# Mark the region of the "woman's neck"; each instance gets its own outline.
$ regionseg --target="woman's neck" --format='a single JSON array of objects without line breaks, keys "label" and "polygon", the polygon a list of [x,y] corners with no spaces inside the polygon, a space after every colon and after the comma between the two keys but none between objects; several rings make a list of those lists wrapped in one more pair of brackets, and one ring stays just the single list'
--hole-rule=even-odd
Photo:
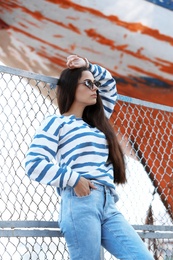
[{"label": "woman's neck", "polygon": [[77,118],[82,118],[82,113],[77,112],[73,111],[69,111],[65,113],[62,115],[67,116],[73,115]]},{"label": "woman's neck", "polygon": [[72,106],[68,111],[63,114],[64,116],[68,116],[73,115],[77,118],[82,118],[83,112],[83,108],[81,109],[78,107],[74,107]]}]

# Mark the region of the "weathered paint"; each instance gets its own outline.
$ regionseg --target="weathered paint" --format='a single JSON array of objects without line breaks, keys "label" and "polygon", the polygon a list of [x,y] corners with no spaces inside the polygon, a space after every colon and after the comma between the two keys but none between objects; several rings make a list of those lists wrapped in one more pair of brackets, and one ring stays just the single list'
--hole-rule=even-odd
[{"label": "weathered paint", "polygon": [[[120,20],[117,16],[113,15],[106,16],[101,12],[92,8],[80,6],[80,5],[70,1],[54,1],[50,0],[46,1],[57,5],[57,8],[71,9],[75,12],[86,13],[89,15],[95,16],[97,19],[101,19],[109,21],[112,25],[115,24],[116,26],[124,28],[128,31],[135,33],[143,34],[153,38],[167,43],[173,46],[173,37],[161,33],[157,30],[145,26],[141,23],[131,22],[127,22]],[[115,39],[110,39],[106,37],[102,34],[97,32],[97,29],[92,28],[88,28],[85,32],[87,37],[91,37],[95,41],[102,45],[107,46],[112,50],[117,50],[136,58],[141,60],[148,61],[156,66],[160,66],[161,69],[163,71],[167,73],[171,73],[172,68],[172,64],[169,64],[169,62],[163,59],[161,66],[160,65],[161,59],[155,57],[155,60],[151,59],[147,56],[141,53],[144,49],[144,47],[141,47],[135,51],[130,50],[128,44],[118,45],[116,44]],[[8,3],[2,2],[2,6],[4,10],[14,12],[15,9],[19,9],[22,13],[26,14],[27,20],[31,19],[32,20],[34,19],[40,22],[46,23],[49,22],[54,24],[61,28],[61,30],[66,29],[71,31],[76,34],[82,34],[81,29],[71,23],[61,22],[44,15],[40,12],[36,10],[32,11],[28,8],[19,4],[15,3]],[[28,28],[28,31],[33,33],[27,33],[27,26],[20,22],[19,21],[20,29],[15,26],[8,26],[16,33],[20,32],[25,35],[31,38],[35,38],[34,32]],[[69,15],[64,19],[73,21],[77,18]],[[35,21],[35,27],[39,27]],[[47,39],[48,40],[45,44],[51,45],[48,43],[49,39]],[[61,38],[63,38],[63,36],[59,34]],[[75,45],[72,49],[76,49]],[[59,31],[59,28],[56,29]],[[168,65],[164,65],[164,63]],[[69,12],[72,13],[72,11]]]},{"label": "weathered paint", "polygon": [[9,27],[9,25],[4,22],[4,21],[0,19],[0,30],[4,29],[8,29]]}]

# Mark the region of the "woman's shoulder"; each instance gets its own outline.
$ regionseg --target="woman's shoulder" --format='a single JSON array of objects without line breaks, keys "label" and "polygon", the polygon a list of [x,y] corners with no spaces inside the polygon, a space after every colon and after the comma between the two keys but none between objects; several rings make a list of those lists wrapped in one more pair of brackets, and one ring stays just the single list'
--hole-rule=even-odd
[{"label": "woman's shoulder", "polygon": [[69,116],[58,114],[60,115],[54,114],[53,115],[49,115],[46,117],[45,118],[43,121],[48,122],[57,123],[62,124],[69,123],[69,121],[74,121],[75,117],[74,115],[69,115]]},{"label": "woman's shoulder", "polygon": [[62,116],[61,114],[50,114],[52,115],[47,115],[44,120],[49,120],[47,121],[54,120],[61,120]]},{"label": "woman's shoulder", "polygon": [[44,118],[42,122],[42,126],[44,124],[50,123],[48,124],[53,123],[60,123],[62,120],[62,115],[52,114],[54,115],[49,115]]},{"label": "woman's shoulder", "polygon": [[54,115],[49,115],[45,117],[41,123],[39,129],[38,128],[39,133],[41,131],[46,132],[50,134],[51,134],[55,135],[54,134],[59,132],[59,130],[64,124],[64,118],[62,115],[52,114]]},{"label": "woman's shoulder", "polygon": [[59,133],[60,129],[64,127],[65,125],[69,125],[74,124],[75,118],[75,116],[74,115],[66,116],[59,114],[60,115],[54,114],[52,115],[46,116],[44,120],[42,122],[40,126],[39,130],[53,134],[57,135]]}]

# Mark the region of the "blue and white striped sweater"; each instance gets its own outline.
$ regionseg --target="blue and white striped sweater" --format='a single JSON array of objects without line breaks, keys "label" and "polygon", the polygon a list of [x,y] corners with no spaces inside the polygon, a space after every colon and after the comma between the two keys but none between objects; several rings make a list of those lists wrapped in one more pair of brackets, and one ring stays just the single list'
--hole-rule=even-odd
[{"label": "blue and white striped sweater", "polygon": [[[112,191],[116,188],[113,182],[113,169],[112,164],[107,163],[108,155],[108,147],[105,135],[96,128],[89,125],[80,118],[77,118],[73,115],[68,116],[54,115],[46,118],[42,123],[36,133],[26,156],[26,173],[31,179],[41,183],[57,187],[59,193],[60,195],[62,189],[68,185],[74,187],[79,180],[80,176],[97,181],[110,187]],[[103,68],[97,65],[90,65],[90,69],[95,79],[101,81],[101,86],[99,89],[99,93],[102,99],[106,116],[109,118],[113,110],[117,96],[116,86],[114,80],[109,72]]]}]

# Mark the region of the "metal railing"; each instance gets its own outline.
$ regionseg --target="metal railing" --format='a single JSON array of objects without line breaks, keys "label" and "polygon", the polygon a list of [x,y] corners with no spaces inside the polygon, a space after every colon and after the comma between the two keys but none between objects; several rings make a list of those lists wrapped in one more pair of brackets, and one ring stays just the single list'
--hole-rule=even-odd
[{"label": "metal railing", "polygon": [[[33,237],[37,238],[44,237],[63,237],[62,233],[61,233],[57,222],[53,221],[0,221],[0,237],[19,237],[17,238],[26,237]],[[173,226],[166,226],[146,225],[133,225],[134,229],[136,229],[138,233],[142,239],[173,239]],[[101,256],[100,260],[104,260],[104,250],[105,249],[101,248]]]}]

